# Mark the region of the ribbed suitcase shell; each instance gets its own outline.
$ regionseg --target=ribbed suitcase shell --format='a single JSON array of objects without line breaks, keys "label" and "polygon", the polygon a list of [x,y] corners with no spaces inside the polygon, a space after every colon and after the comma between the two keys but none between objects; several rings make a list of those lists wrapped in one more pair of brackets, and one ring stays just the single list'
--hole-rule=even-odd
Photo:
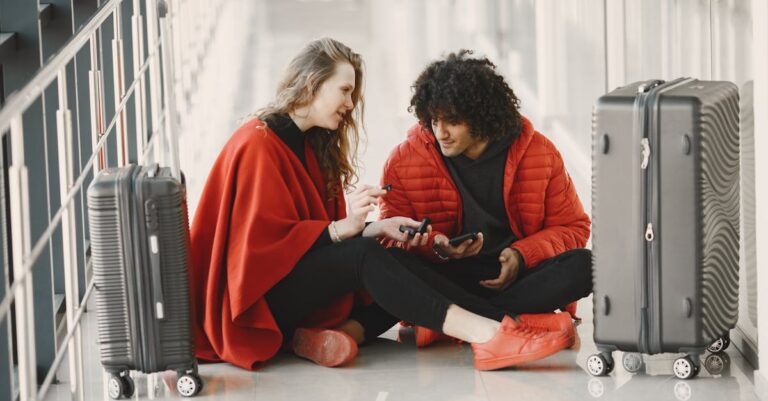
[{"label": "ribbed suitcase shell", "polygon": [[[592,201],[594,277],[594,339],[600,350],[634,351],[651,354],[666,352],[699,352],[734,327],[738,316],[739,224],[739,111],[737,87],[733,83],[682,79],[664,84],[652,91],[656,100],[644,105],[636,102],[639,87],[651,81],[637,82],[614,90],[599,99],[593,112]],[[659,135],[651,141],[649,162],[645,172],[641,167],[643,160],[641,140],[655,132]],[[653,237],[650,242],[645,237],[650,223]]]},{"label": "ribbed suitcase shell", "polygon": [[[172,177],[169,168],[160,168],[154,177],[148,177],[149,168],[132,165],[122,168],[105,169],[95,178],[88,191],[88,210],[98,318],[98,335],[101,351],[101,361],[107,371],[114,373],[130,370],[138,370],[149,373],[171,369],[179,371],[192,369],[195,365],[189,306],[189,290],[187,265],[188,251],[188,222],[184,186]],[[147,230],[155,218],[160,259],[164,318],[159,321],[153,285],[158,281],[153,276]],[[153,213],[148,207],[153,202],[156,206]]]}]

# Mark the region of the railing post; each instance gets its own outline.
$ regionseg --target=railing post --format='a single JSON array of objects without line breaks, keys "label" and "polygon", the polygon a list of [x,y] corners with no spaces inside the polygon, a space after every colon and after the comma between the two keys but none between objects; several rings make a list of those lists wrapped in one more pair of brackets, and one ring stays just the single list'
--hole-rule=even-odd
[{"label": "railing post", "polygon": [[[112,44],[113,64],[114,100],[115,110],[119,107],[125,93],[124,70],[122,35],[122,31],[121,8],[119,6],[115,8],[113,15],[113,37]],[[116,128],[117,153],[118,157],[118,165],[123,166],[127,164],[128,160],[128,147],[126,141],[126,127],[125,110],[120,110],[118,113]]]},{"label": "railing post", "polygon": [[[63,268],[64,273],[67,327],[70,331],[74,327],[75,333],[68,345],[68,352],[70,387],[73,400],[83,401],[82,352],[82,339],[79,325],[73,320],[80,306],[79,299],[79,289],[77,269],[76,240],[74,205],[71,201],[62,217]],[[58,81],[59,108],[56,113],[58,140],[59,177],[61,205],[67,203],[67,195],[73,183],[72,130],[72,120],[67,99],[67,90],[66,69],[59,71]]]},{"label": "railing post", "polygon": [[[25,164],[24,139],[22,121],[22,116],[17,116],[11,123],[12,164],[9,169],[13,262],[14,277],[19,280],[24,274],[24,268],[25,256],[29,255],[31,246],[29,213],[28,172]],[[24,283],[18,286],[14,295],[16,319],[16,326],[20,399],[23,401],[36,399],[37,389],[37,377],[35,343],[32,274],[27,274]]]},{"label": "railing post", "polygon": [[[150,97],[150,112],[151,124],[153,131],[159,134],[162,132],[161,126],[162,102],[163,104],[160,71],[161,66],[160,61],[159,35],[158,26],[158,5],[156,0],[146,0],[147,24],[147,41],[149,48],[155,53],[151,55],[149,67]],[[159,154],[158,149],[161,138],[153,138],[148,139],[155,141],[155,145],[153,149],[154,161],[159,161]]]},{"label": "railing post", "polygon": [[135,113],[137,162],[140,164],[144,163],[142,156],[144,153],[144,147],[147,141],[146,132],[146,123],[147,115],[146,111],[145,84],[144,73],[140,74],[139,71],[145,59],[143,23],[143,18],[141,14],[140,0],[134,0],[133,7],[132,25],[133,63],[134,79],[138,81],[137,87],[134,93],[135,105]]},{"label": "railing post", "polygon": [[93,152],[99,151],[98,161],[93,164],[93,170],[94,176],[106,166],[105,153],[104,149],[97,150],[97,144],[104,133],[105,128],[104,113],[103,88],[103,77],[99,67],[97,36],[95,32],[91,36],[89,43],[90,47],[91,69],[89,72],[89,93],[91,125],[92,141],[92,146]]},{"label": "railing post", "polygon": [[176,94],[174,90],[174,83],[176,82],[174,74],[174,56],[171,18],[173,14],[170,9],[165,16],[160,18],[160,23],[162,43],[162,57],[164,76],[165,119],[165,132],[168,143],[168,149],[162,149],[165,157],[169,157],[169,165],[175,177],[180,179],[180,174],[178,150],[178,130],[176,100]]}]

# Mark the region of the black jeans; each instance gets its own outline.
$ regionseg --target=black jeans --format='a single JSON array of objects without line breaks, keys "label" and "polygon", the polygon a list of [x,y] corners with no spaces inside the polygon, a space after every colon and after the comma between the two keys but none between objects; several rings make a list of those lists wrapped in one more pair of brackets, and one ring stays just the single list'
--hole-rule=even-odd
[{"label": "black jeans", "polygon": [[[433,268],[460,285],[464,289],[487,300],[493,305],[509,312],[519,313],[543,313],[550,312],[589,295],[592,291],[592,252],[587,249],[574,249],[543,261],[533,269],[520,271],[517,280],[509,287],[501,291],[489,289],[480,285],[479,280],[498,277],[499,263],[495,263],[495,272],[489,277],[487,273],[488,266],[476,266],[458,259],[442,265],[433,265]],[[479,273],[477,270],[487,270]]]},{"label": "black jeans", "polygon": [[327,306],[345,294],[362,289],[366,290],[374,300],[374,304],[354,309],[351,318],[360,322],[365,329],[367,339],[375,338],[401,319],[435,330],[441,331],[448,307],[453,303],[470,310],[482,311],[484,315],[494,315],[499,322],[506,313],[482,298],[466,291],[445,277],[433,271],[416,257],[405,251],[397,249],[385,249],[375,239],[357,237],[310,251],[302,257],[290,273],[268,291],[265,297],[279,328],[287,339],[291,338],[297,324],[313,312]]},{"label": "black jeans", "polygon": [[338,298],[352,291],[366,289],[376,303],[366,306],[356,306],[350,318],[361,323],[365,330],[365,339],[376,338],[400,320],[408,321],[441,332],[447,309],[453,303],[476,314],[499,321],[506,315],[551,311],[588,295],[591,291],[591,252],[587,250],[569,251],[546,261],[530,272],[524,272],[514,285],[502,292],[488,290],[460,276],[459,263],[433,264],[401,249],[385,249],[374,239],[358,237],[310,251],[301,259],[290,273],[266,294],[266,299],[278,325],[286,339],[290,338],[297,324],[312,312],[329,305]]},{"label": "black jeans", "polygon": [[[517,280],[509,287],[501,291],[489,289],[480,285],[478,281],[499,277],[500,264],[480,263],[476,264],[470,259],[453,260],[445,263],[432,263],[400,249],[390,249],[394,256],[413,273],[428,283],[441,283],[434,287],[439,291],[448,291],[457,304],[472,312],[488,318],[500,321],[504,315],[515,315],[525,313],[544,313],[553,311],[589,295],[592,291],[592,252],[587,249],[574,249],[543,261],[534,269],[520,271]],[[351,318],[359,321],[366,330],[366,339],[375,338],[400,320],[382,310],[376,305],[372,305],[358,311]],[[447,285],[442,281],[447,278],[453,285]],[[475,297],[479,297],[486,302],[477,302]]]},{"label": "black jeans", "polygon": [[[543,261],[534,269],[520,271],[517,280],[509,287],[500,291],[480,286],[479,281],[498,277],[500,264],[476,264],[470,259],[451,260],[445,263],[432,263],[399,249],[390,250],[396,258],[424,281],[428,283],[441,283],[435,286],[438,291],[449,290],[458,305],[481,316],[500,321],[504,315],[515,315],[525,313],[544,313],[553,311],[589,295],[592,291],[592,255],[589,249],[574,249]],[[352,318],[361,322],[366,330],[366,338],[375,338],[400,320],[393,316],[387,317],[383,311],[377,311],[375,304]],[[455,289],[442,282],[446,278],[460,290]],[[476,302],[477,297],[486,302]]]}]

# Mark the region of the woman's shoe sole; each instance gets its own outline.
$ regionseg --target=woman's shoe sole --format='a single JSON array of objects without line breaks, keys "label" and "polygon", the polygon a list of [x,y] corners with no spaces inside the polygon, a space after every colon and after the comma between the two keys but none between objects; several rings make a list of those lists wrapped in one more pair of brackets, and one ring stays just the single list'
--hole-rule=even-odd
[{"label": "woman's shoe sole", "polygon": [[296,355],[314,362],[320,365],[328,367],[333,367],[342,365],[354,359],[358,352],[358,348],[356,342],[348,335],[342,332],[335,330],[323,330],[319,331],[299,328],[295,331],[292,345],[293,351]]}]

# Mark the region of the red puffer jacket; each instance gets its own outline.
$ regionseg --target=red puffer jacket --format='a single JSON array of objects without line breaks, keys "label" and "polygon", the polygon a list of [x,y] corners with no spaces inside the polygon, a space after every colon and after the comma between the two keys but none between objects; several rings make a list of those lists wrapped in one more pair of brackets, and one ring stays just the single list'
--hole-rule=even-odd
[{"label": "red puffer jacket", "polygon": [[[560,154],[553,144],[543,135],[535,130],[529,121],[523,117],[522,133],[510,148],[504,171],[504,183],[503,194],[510,226],[517,239],[511,246],[523,256],[526,268],[534,268],[542,261],[571,249],[584,247],[590,234],[590,219],[584,211],[570,177],[566,171]],[[460,195],[442,159],[434,135],[427,129],[418,124],[409,129],[407,139],[394,149],[385,163],[381,184],[391,184],[394,189],[381,199],[381,219],[396,216],[405,216],[420,220],[426,217],[431,218],[433,230],[428,245],[412,250],[434,261],[440,261],[431,250],[435,235],[441,233],[451,238],[461,232],[462,222],[462,207]],[[399,245],[390,241],[389,246]]]}]

